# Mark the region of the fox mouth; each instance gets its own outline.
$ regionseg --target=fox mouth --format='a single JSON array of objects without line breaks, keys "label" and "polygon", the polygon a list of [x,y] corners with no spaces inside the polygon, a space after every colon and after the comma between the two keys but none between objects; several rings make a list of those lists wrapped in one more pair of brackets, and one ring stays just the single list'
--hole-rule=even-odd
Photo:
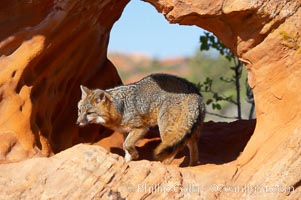
[{"label": "fox mouth", "polygon": [[87,116],[88,122],[91,123],[100,124],[104,124],[106,121],[104,117],[103,116],[91,117]]},{"label": "fox mouth", "polygon": [[87,125],[89,123],[85,123],[77,121],[77,122],[75,123],[81,127],[83,127]]}]

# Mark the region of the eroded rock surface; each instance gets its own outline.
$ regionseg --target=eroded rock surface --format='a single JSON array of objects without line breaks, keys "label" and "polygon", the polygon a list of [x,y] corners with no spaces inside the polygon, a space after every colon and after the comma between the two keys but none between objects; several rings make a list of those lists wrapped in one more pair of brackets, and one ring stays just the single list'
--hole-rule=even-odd
[{"label": "eroded rock surface", "polygon": [[136,161],[125,163],[124,159],[118,155],[109,153],[101,147],[81,144],[64,151],[50,158],[32,158],[18,163],[4,164],[0,165],[0,182],[1,186],[0,195],[0,199],[104,199],[158,199],[167,198],[178,199],[182,198],[186,199],[197,198],[213,199],[218,193],[216,184],[223,184],[224,180],[220,179],[221,175],[231,176],[236,170],[233,166],[222,172],[218,172],[216,167],[212,165],[205,165],[198,168],[179,168],[172,165],[166,166],[158,162],[151,162],[146,160]]},{"label": "eroded rock surface", "polygon": [[[35,158],[17,163],[5,164],[0,165],[1,198],[39,198],[43,199],[60,198],[116,199],[120,198],[137,199],[143,198],[156,199],[169,198],[239,199],[298,199],[301,195],[301,105],[301,97],[298,87],[301,77],[301,36],[301,2],[296,0],[292,1],[269,0],[265,1],[209,0],[146,0],[156,7],[172,23],[195,25],[213,32],[245,62],[248,70],[249,83],[253,89],[256,105],[257,121],[255,130],[243,151],[236,160],[232,160],[234,146],[228,145],[226,150],[212,151],[207,158],[212,160],[214,152],[226,158],[217,161],[192,168],[181,169],[175,166],[165,166],[157,162],[139,161],[126,164],[121,157],[109,153],[96,146],[79,145],[64,151],[50,158]],[[97,0],[25,1],[1,2],[0,13],[0,57],[0,159],[4,162],[18,161],[29,157],[53,154],[80,142],[97,141],[106,130],[95,125],[80,131],[74,124],[76,117],[76,103],[80,97],[79,84],[85,84],[91,87],[105,88],[121,83],[115,69],[106,57],[107,43],[112,24],[117,20],[128,1]],[[160,185],[179,186],[179,189],[157,192],[152,190],[152,186],[158,189]],[[190,185],[205,189],[197,192],[181,192]],[[147,190],[138,191],[139,184],[146,184]]]},{"label": "eroded rock surface", "polygon": [[[301,96],[297,88],[301,78],[301,39],[300,35],[301,25],[301,1],[279,1],[275,0],[261,1],[257,0],[251,1],[222,0],[214,1],[193,1],[145,0],[156,7],[158,11],[163,13],[168,21],[175,23],[200,26],[214,33],[246,64],[248,71],[249,84],[253,89],[255,99],[257,123],[255,131],[243,152],[237,161],[238,170],[229,181],[230,184],[241,185],[258,183],[272,185],[292,185],[297,188],[301,186],[301,159],[300,155],[301,151]],[[233,197],[240,196],[233,192]],[[222,198],[224,194],[219,196]]]},{"label": "eroded rock surface", "polygon": [[0,37],[0,135],[1,142],[0,147],[0,162],[16,161],[39,155],[50,155],[72,146],[77,143],[88,141],[94,142],[100,131],[98,127],[92,127],[80,130],[75,124],[77,112],[77,102],[80,98],[79,84],[83,84],[92,87],[105,88],[121,84],[121,81],[114,67],[106,57],[106,47],[108,42],[110,29],[122,12],[127,0],[119,1],[83,1],[77,0],[47,1],[5,1],[0,3],[0,22],[1,26]]}]

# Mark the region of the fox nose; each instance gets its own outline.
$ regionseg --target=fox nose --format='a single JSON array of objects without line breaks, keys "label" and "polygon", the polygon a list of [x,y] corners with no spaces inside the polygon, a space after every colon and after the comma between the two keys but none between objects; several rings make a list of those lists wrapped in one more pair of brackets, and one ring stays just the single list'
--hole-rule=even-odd
[{"label": "fox nose", "polygon": [[76,124],[76,125],[80,125],[81,124],[81,120],[77,119]]}]

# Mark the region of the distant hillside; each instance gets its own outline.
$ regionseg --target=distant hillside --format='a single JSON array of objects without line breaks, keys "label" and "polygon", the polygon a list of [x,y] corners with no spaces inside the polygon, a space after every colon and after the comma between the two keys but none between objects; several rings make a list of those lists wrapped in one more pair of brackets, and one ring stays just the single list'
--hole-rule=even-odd
[{"label": "distant hillside", "polygon": [[189,58],[179,57],[174,57],[157,60],[145,54],[137,53],[126,54],[122,53],[108,53],[108,57],[111,61],[116,67],[124,83],[128,83],[136,81],[149,74],[154,73],[168,73],[173,74],[187,78],[191,72],[191,69],[188,67],[189,63]]}]

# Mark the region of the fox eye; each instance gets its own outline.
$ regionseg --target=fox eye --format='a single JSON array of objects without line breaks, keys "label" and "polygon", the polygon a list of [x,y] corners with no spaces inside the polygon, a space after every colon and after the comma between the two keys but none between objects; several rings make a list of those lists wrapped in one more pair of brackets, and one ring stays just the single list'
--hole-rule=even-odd
[{"label": "fox eye", "polygon": [[89,115],[93,114],[95,112],[89,111],[87,111],[86,114]]}]

